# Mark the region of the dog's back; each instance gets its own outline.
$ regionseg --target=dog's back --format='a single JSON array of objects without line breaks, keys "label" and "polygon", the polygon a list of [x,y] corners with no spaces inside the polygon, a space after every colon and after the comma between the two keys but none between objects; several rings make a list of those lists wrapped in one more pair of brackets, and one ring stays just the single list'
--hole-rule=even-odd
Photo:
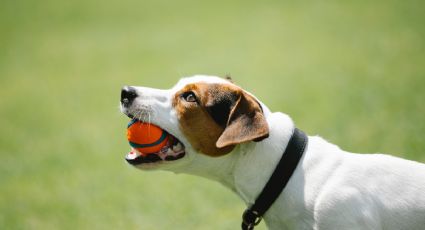
[{"label": "dog's back", "polygon": [[[336,160],[330,159],[327,153],[320,160],[339,162],[333,164],[334,170],[328,177],[320,190],[315,202],[316,226],[320,229],[334,229],[338,226],[343,229],[425,229],[425,164],[407,160],[382,154],[353,154],[341,150],[331,155],[339,155]],[[320,150],[313,153],[311,154],[320,154]]]}]

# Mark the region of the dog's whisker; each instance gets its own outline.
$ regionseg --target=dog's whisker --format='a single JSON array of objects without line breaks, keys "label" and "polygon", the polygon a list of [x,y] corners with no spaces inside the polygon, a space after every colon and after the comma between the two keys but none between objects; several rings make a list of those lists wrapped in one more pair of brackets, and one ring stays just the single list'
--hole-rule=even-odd
[{"label": "dog's whisker", "polygon": [[147,114],[148,118],[148,122],[151,123],[151,118],[150,113]]}]

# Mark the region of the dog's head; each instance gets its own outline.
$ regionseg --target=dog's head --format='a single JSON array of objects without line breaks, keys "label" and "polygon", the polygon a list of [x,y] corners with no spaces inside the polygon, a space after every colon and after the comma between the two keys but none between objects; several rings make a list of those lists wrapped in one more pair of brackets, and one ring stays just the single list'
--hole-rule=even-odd
[{"label": "dog's head", "polygon": [[182,79],[170,90],[162,90],[143,87],[127,86],[122,89],[121,96],[121,111],[129,117],[157,125],[178,139],[176,144],[177,150],[170,145],[169,154],[180,156],[165,159],[157,157],[155,161],[146,162],[131,158],[127,158],[128,162],[140,168],[155,168],[173,164],[178,161],[182,162],[189,161],[191,157],[197,154],[202,154],[213,157],[218,157],[230,153],[237,144],[253,141],[259,141],[269,136],[269,130],[261,104],[250,94],[228,80],[216,77],[197,76]]}]

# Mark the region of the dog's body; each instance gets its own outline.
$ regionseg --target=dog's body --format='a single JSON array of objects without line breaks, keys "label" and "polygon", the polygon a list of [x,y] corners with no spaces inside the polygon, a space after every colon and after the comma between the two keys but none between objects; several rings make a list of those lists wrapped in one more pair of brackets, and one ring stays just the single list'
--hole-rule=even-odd
[{"label": "dog's body", "polygon": [[[122,99],[122,111],[129,116],[158,125],[179,139],[185,147],[185,156],[181,159],[171,162],[162,161],[134,165],[142,169],[162,169],[180,173],[187,173],[201,176],[218,181],[239,195],[247,205],[252,204],[265,185],[282,155],[295,127],[293,122],[287,115],[277,112],[273,113],[253,96],[226,80],[215,77],[196,76],[191,78],[182,79],[176,86],[169,90],[159,90],[141,87],[132,87],[133,97],[126,101]],[[425,229],[425,164],[415,162],[380,154],[355,154],[346,152],[319,137],[308,137],[308,145],[303,156],[285,189],[264,216],[266,224],[270,229],[408,229]]]}]

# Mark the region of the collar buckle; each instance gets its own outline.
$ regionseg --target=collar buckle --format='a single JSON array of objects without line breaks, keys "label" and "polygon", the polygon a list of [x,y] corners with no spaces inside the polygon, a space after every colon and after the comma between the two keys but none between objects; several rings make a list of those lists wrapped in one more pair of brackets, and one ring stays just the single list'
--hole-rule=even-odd
[{"label": "collar buckle", "polygon": [[243,221],[242,225],[242,229],[252,230],[257,225],[261,222],[262,218],[258,212],[250,209],[246,209],[243,214],[242,217]]}]

